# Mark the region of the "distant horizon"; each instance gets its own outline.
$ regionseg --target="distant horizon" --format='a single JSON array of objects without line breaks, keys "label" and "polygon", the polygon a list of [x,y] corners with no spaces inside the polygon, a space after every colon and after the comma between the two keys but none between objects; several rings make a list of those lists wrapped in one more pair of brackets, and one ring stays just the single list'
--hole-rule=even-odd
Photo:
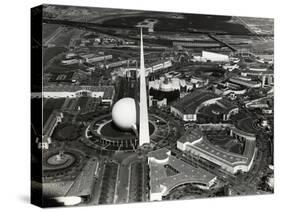
[{"label": "distant horizon", "polygon": [[274,193],[274,56],[274,20],[269,18],[230,16],[119,9],[55,5],[49,4],[32,9],[32,80],[31,84],[32,126],[32,169],[36,174],[32,174],[32,202],[43,207],[82,205],[114,204],[200,198],[270,194]]}]

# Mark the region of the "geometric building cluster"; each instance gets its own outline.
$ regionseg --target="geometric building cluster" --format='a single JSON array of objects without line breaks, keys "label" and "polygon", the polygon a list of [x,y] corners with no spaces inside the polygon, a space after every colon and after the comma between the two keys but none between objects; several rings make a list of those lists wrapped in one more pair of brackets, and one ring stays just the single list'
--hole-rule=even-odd
[{"label": "geometric building cluster", "polygon": [[150,201],[162,200],[163,197],[169,194],[170,191],[177,187],[181,185],[188,184],[196,184],[206,189],[210,188],[216,181],[216,176],[208,172],[203,169],[194,167],[172,155],[170,150],[166,148],[162,148],[152,152],[148,153],[148,160],[150,171]]},{"label": "geometric building cluster", "polygon": [[239,171],[244,172],[248,172],[252,166],[255,157],[256,151],[256,142],[255,144],[256,137],[254,134],[248,133],[231,126],[230,129],[230,135],[238,139],[243,140],[244,144],[244,149],[242,154],[239,154],[227,151],[215,145],[211,144],[208,140],[203,134],[199,127],[194,129],[188,129],[185,133],[177,142],[177,148],[187,154],[191,154],[193,157],[197,157],[198,160],[202,159],[210,162],[214,164],[222,170],[234,174]]}]

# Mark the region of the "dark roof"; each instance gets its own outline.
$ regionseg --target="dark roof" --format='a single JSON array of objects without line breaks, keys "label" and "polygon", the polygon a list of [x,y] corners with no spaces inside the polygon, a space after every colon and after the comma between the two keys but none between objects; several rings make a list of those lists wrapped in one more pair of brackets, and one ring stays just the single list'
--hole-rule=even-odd
[{"label": "dark roof", "polygon": [[207,91],[197,90],[185,96],[178,101],[173,104],[173,108],[174,107],[182,112],[186,114],[194,114],[199,105],[208,100],[221,97],[212,92]]}]

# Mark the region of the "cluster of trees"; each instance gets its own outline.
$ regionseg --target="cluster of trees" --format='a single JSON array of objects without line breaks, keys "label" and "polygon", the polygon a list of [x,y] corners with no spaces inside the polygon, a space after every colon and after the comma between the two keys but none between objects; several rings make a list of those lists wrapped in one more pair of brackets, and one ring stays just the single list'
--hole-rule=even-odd
[{"label": "cluster of trees", "polygon": [[130,190],[132,191],[130,194],[130,201],[136,202],[140,202],[142,201],[143,189],[143,183],[144,185],[143,178],[144,173],[143,170],[143,166],[142,162],[138,162],[133,164],[132,163],[131,170],[132,168],[131,175],[131,186]]},{"label": "cluster of trees", "polygon": [[83,126],[81,125],[75,125],[67,123],[61,123],[56,127],[52,137],[56,140],[61,141],[67,141],[65,140],[71,141],[75,140],[81,135],[83,130]]},{"label": "cluster of trees", "polygon": [[104,172],[102,184],[101,189],[101,193],[99,201],[99,204],[112,203],[113,203],[114,193],[114,191],[113,193],[115,187],[117,170],[117,166],[115,163],[111,162],[110,162],[106,164]]}]

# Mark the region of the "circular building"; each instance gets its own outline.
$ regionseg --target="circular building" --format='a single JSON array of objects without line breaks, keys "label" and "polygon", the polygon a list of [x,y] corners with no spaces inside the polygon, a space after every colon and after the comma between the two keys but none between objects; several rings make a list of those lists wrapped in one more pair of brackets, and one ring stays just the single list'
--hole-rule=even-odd
[{"label": "circular building", "polygon": [[[134,129],[127,129],[125,130],[116,125],[112,118],[110,114],[107,115],[93,121],[89,127],[86,133],[89,141],[87,144],[88,145],[105,150],[114,151],[128,151],[132,150],[137,149],[139,145],[138,136],[138,131]],[[154,123],[150,122],[149,125],[150,136],[154,133],[155,129]]]}]

